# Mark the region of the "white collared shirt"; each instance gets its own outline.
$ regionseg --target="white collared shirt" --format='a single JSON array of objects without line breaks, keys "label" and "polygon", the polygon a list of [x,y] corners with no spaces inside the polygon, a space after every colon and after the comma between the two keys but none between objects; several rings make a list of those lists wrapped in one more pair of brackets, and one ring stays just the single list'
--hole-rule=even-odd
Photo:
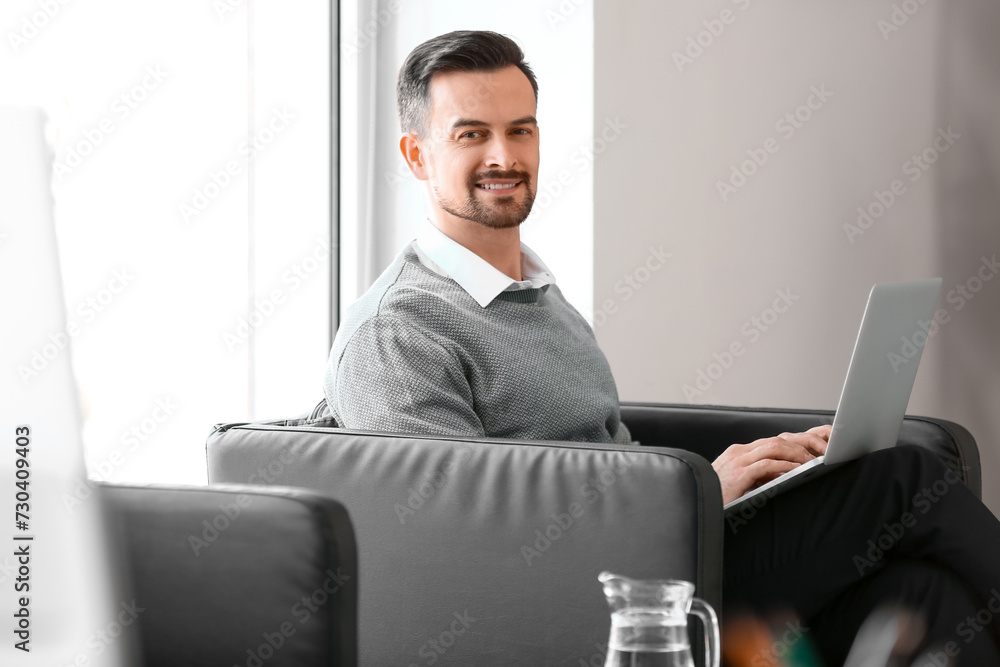
[{"label": "white collared shirt", "polygon": [[431,270],[454,280],[484,308],[503,291],[537,288],[556,282],[554,275],[536,254],[522,242],[521,247],[521,273],[523,280],[517,281],[504,274],[478,255],[441,232],[429,219],[424,219],[413,247],[420,261]]}]

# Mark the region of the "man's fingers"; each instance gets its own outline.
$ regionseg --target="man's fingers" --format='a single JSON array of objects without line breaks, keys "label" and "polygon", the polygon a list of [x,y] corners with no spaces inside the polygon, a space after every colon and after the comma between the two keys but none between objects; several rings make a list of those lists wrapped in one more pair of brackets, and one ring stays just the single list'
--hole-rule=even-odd
[{"label": "man's fingers", "polygon": [[754,446],[741,457],[741,463],[746,467],[763,460],[773,460],[797,463],[804,463],[816,457],[809,448],[794,440],[782,437],[775,437],[750,444]]},{"label": "man's fingers", "polygon": [[832,430],[832,425],[828,424],[824,424],[808,429],[805,433],[813,433],[828,441]]},{"label": "man's fingers", "polygon": [[795,443],[805,448],[815,456],[819,456],[825,454],[828,439],[824,439],[821,435],[810,430],[803,433],[782,433],[779,437],[787,441]]},{"label": "man's fingers", "polygon": [[784,433],[779,436],[760,439],[747,444],[735,444],[725,450],[712,464],[720,478],[723,488],[723,497],[727,502],[741,495],[747,490],[767,482],[825,453],[830,426],[823,425],[802,433]]},{"label": "man's fingers", "polygon": [[784,460],[764,459],[752,464],[745,469],[746,473],[751,481],[746,488],[751,489],[771,481],[777,477],[798,467],[800,463]]}]

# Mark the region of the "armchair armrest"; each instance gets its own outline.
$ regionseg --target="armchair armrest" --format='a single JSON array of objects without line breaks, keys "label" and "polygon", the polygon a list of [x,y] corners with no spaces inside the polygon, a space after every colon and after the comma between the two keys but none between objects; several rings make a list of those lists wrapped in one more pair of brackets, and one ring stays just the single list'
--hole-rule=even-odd
[{"label": "armchair armrest", "polygon": [[213,487],[179,486],[132,486],[104,484],[100,490],[130,571],[141,636],[143,664],[149,667],[183,665],[191,667],[256,664],[356,666],[357,662],[357,564],[352,524],[341,504],[328,497],[299,489],[225,485]]},{"label": "armchair armrest", "polygon": [[[354,522],[363,570],[360,603],[360,654],[365,665],[429,664],[432,657],[447,665],[602,664],[609,628],[609,613],[597,576],[604,569],[636,578],[679,578],[695,582],[698,595],[717,608],[721,606],[723,520],[719,482],[711,466],[699,455],[675,449],[580,443],[390,434],[334,428],[321,422],[290,421],[220,426],[207,442],[210,482],[246,482],[300,486],[335,494],[345,504]],[[283,465],[266,469],[277,458]]]},{"label": "armchair armrest", "polygon": [[[788,431],[799,432],[820,424],[832,424],[834,411],[714,406],[636,402],[621,402],[621,417],[635,439],[645,446],[651,445],[683,448],[698,453],[711,462],[731,444],[748,442]],[[931,449],[959,475],[979,498],[982,492],[980,459],[976,442],[968,430],[956,423],[940,419],[907,415],[902,423],[897,444],[911,444]]]}]

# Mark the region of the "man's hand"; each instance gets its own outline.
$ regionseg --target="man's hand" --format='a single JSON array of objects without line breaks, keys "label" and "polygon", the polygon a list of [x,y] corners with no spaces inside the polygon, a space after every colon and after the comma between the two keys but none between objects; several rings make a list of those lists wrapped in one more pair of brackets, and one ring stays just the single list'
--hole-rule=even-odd
[{"label": "man's hand", "polygon": [[783,433],[775,437],[759,439],[748,444],[733,444],[711,464],[720,478],[724,505],[736,499],[748,491],[825,453],[831,430],[831,425],[820,425],[802,433]]}]

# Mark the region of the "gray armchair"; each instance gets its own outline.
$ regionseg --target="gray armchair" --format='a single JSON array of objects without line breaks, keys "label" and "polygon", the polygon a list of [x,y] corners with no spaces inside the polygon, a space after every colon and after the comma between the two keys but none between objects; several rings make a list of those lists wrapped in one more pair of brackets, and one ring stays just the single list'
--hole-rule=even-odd
[{"label": "gray armchair", "polygon": [[[301,486],[333,494],[344,502],[355,523],[362,574],[359,619],[360,662],[364,665],[603,665],[610,617],[596,576],[604,569],[635,578],[678,578],[695,582],[697,595],[721,609],[723,518],[720,484],[709,462],[730,444],[831,422],[832,412],[712,407],[624,402],[621,417],[642,447],[587,443],[405,435],[341,429],[317,408],[310,417],[263,423],[218,425],[207,443],[209,481]],[[907,416],[899,441],[931,448],[958,471],[975,491],[981,489],[978,453],[970,434],[958,425],[941,420]],[[276,458],[288,462],[260,476],[267,462]]]}]

